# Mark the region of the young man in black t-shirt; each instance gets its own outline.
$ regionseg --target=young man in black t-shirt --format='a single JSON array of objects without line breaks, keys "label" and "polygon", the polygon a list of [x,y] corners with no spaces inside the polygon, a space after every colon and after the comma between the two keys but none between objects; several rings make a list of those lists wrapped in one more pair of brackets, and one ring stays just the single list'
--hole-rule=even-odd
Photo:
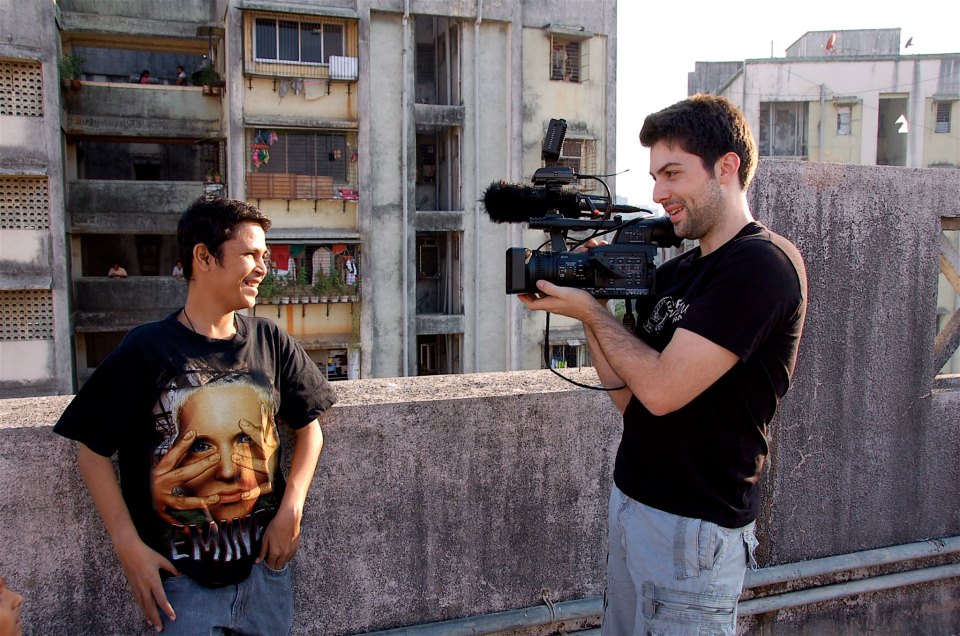
[{"label": "young man in black t-shirt", "polygon": [[623,417],[624,429],[616,460],[610,508],[607,583],[602,633],[614,635],[637,633],[736,633],[736,603],[756,544],[753,529],[759,506],[757,486],[768,452],[768,426],[792,376],[806,309],[806,277],[802,258],[792,243],[754,221],[745,198],[757,161],[756,144],[742,114],[725,98],[697,95],[647,117],[640,134],[641,143],[649,149],[655,201],[663,206],[679,237],[699,240],[698,247],[658,267],[655,294],[639,303],[635,332],[623,328],[605,306],[585,292],[538,281],[539,295],[520,297],[529,308],[567,315],[583,322],[598,374]]},{"label": "young man in black t-shirt", "polygon": [[[324,440],[318,419],[337,399],[330,386],[301,346],[272,322],[235,313],[253,306],[266,269],[265,233],[271,222],[256,208],[238,200],[200,198],[183,214],[178,227],[178,243],[189,291],[185,306],[164,320],[135,328],[97,369],[65,411],[53,430],[80,443],[77,462],[142,612],[153,629],[175,634],[211,633],[215,629],[261,634],[288,633],[292,622],[292,588],[288,564],[298,549],[303,506]],[[279,418],[294,430],[295,444],[288,479],[282,475]],[[119,461],[119,484],[110,459],[115,453]]]}]

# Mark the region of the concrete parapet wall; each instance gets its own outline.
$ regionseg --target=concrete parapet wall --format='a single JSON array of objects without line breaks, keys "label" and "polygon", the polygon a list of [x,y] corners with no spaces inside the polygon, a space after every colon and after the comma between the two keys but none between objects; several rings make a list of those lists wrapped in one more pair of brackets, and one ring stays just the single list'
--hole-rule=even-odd
[{"label": "concrete parapet wall", "polygon": [[[303,521],[303,538],[296,562],[296,634],[353,633],[539,604],[543,595],[558,601],[601,594],[605,547],[606,505],[620,418],[602,393],[575,389],[545,371],[348,382],[337,384],[341,401],[324,420],[325,445]],[[136,633],[141,623],[106,534],[83,487],[73,457],[73,444],[52,434],[50,428],[70,397],[0,400],[0,472],[6,485],[0,498],[0,573],[27,598],[23,616],[31,634]],[[592,373],[568,370],[580,380],[596,381]]]},{"label": "concrete parapet wall", "polygon": [[917,539],[960,534],[960,507],[943,502],[960,502],[960,456],[948,450],[960,447],[960,413],[953,395],[931,391],[936,371],[933,363],[940,250],[940,217],[960,217],[960,171],[762,161],[749,198],[756,217],[793,240],[804,255],[808,271],[809,310],[790,398],[783,402],[774,436],[771,471],[765,486],[771,492],[762,525],[766,531],[765,558],[772,564],[903,543]]},{"label": "concrete parapet wall", "polygon": [[[296,634],[347,634],[493,612],[602,594],[607,496],[621,424],[604,394],[568,386],[545,370],[514,373],[371,380],[337,384],[343,400],[325,419],[326,444],[308,504],[302,547],[296,561]],[[799,245],[808,265],[810,308],[794,381],[772,428],[771,458],[759,524],[762,566],[783,564],[960,534],[960,393],[955,384],[935,382],[933,360],[940,217],[960,217],[960,172],[763,161],[750,197],[755,216]],[[133,633],[141,625],[116,560],[77,473],[70,444],[49,432],[70,397],[0,400],[0,546],[0,573],[26,595],[25,618],[31,634]],[[960,601],[954,579],[751,617],[768,633],[960,633]],[[588,371],[566,370],[582,381],[594,379]]]}]

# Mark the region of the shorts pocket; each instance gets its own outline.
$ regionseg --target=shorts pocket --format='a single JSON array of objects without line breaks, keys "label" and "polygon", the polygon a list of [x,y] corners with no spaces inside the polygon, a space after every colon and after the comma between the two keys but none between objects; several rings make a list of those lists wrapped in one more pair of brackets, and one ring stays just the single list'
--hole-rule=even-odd
[{"label": "shorts pocket", "polygon": [[747,557],[747,566],[751,570],[758,570],[758,565],[755,556],[755,552],[759,545],[759,543],[755,535],[753,524],[743,529],[741,534],[744,544]]},{"label": "shorts pocket", "polygon": [[271,575],[285,575],[289,569],[290,565],[289,561],[279,570],[271,568],[267,563],[265,559],[258,564],[263,567],[264,571]]},{"label": "shorts pocket", "polygon": [[735,629],[735,613],[738,597],[682,591],[665,588],[647,582],[643,587],[643,611],[648,633],[664,636],[675,634],[731,634]]},{"label": "shorts pocket", "polygon": [[682,580],[699,577],[701,572],[712,570],[717,561],[721,556],[726,544],[726,539],[716,523],[693,518],[678,517],[674,538],[675,576],[677,580]]}]

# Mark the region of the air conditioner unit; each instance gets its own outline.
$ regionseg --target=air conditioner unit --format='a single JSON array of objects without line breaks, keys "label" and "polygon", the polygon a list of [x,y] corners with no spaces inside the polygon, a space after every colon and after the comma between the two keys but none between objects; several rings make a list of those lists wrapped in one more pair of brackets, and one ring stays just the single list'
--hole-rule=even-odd
[{"label": "air conditioner unit", "polygon": [[358,58],[354,57],[338,56],[329,56],[329,78],[335,80],[358,80]]}]

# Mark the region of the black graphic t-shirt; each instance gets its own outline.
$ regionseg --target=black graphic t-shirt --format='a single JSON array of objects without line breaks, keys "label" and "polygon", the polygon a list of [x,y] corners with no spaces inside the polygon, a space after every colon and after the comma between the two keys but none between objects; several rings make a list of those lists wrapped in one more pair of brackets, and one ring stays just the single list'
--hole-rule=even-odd
[{"label": "black graphic t-shirt", "polygon": [[133,329],[117,349],[105,359],[67,407],[53,431],[80,442],[106,458],[117,454],[122,494],[141,539],[185,573],[207,587],[237,583],[247,577],[260,548],[262,535],[282,499],[285,483],[280,467],[281,445],[277,419],[297,430],[317,418],[336,401],[335,393],[301,346],[269,320],[238,315],[236,336],[221,341],[196,334],[176,320],[177,311],[164,320]]},{"label": "black graphic t-shirt", "polygon": [[[768,450],[768,425],[773,417],[779,400],[789,387],[806,310],[806,275],[801,255],[790,242],[757,223],[749,223],[733,239],[704,257],[698,247],[658,267],[655,294],[638,303],[636,335],[658,351],[664,350],[678,328],[687,329],[734,353],[739,359],[733,368],[687,405],[665,416],[654,416],[633,396],[623,416],[624,429],[616,460],[614,476],[618,488],[635,500],[672,514],[708,520],[728,528],[742,527],[755,519],[759,508],[758,481]],[[655,384],[658,378],[646,379]]]}]

